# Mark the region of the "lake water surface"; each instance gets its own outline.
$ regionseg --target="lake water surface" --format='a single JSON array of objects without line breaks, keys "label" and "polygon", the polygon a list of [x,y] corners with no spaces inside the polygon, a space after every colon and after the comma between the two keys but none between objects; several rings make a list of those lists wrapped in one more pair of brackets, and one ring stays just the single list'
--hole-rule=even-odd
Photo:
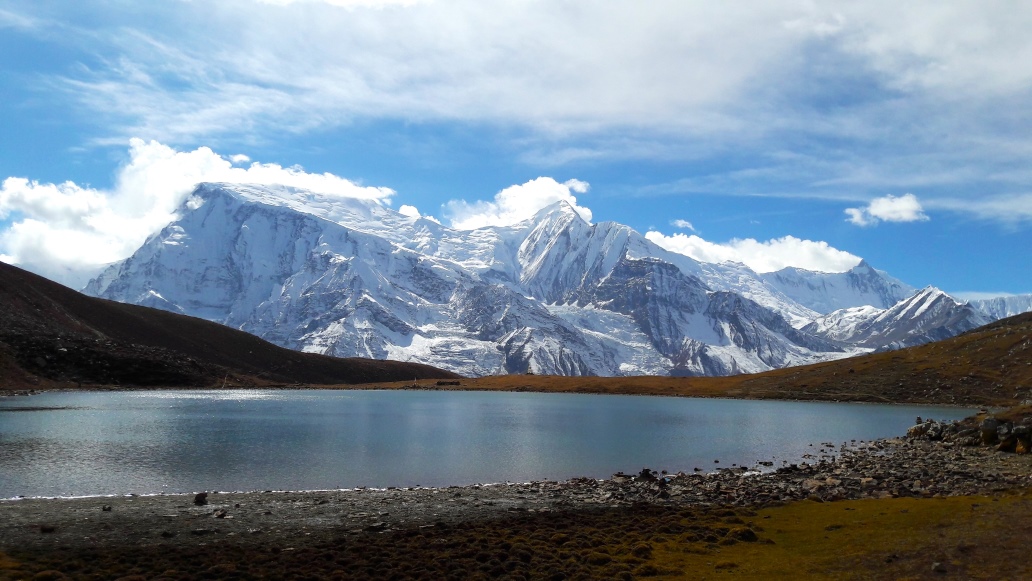
[{"label": "lake water surface", "polygon": [[941,407],[529,393],[358,391],[246,391],[64,392],[0,399],[0,497],[167,493],[207,490],[321,489],[400,486],[432,486],[579,477],[608,477],[617,471],[636,472],[645,467],[676,472],[755,464],[761,460],[798,462],[805,453],[816,453],[822,442],[840,443],[901,435],[918,416],[959,420],[971,410]]}]

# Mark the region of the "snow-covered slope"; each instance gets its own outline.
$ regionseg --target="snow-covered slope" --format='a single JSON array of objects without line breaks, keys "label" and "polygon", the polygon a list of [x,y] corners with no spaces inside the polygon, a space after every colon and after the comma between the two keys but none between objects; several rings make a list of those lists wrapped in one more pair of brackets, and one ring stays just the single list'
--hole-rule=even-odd
[{"label": "snow-covered slope", "polygon": [[[613,222],[589,224],[567,203],[556,203],[520,224],[467,231],[453,230],[430,220],[409,217],[369,201],[335,198],[286,187],[201,184],[181,209],[177,220],[152,237],[129,258],[108,268],[85,288],[88,294],[180,312],[230,325],[291,348],[340,356],[362,356],[421,362],[469,375],[521,372],[608,375],[653,374],[711,375],[751,372],[847,356],[865,349],[875,332],[863,330],[855,341],[841,328],[871,325],[864,314],[856,324],[825,320],[800,329],[819,315],[800,301],[803,285],[775,284],[740,264],[706,264],[659,248],[632,229]],[[806,275],[810,285],[825,279],[808,304],[891,296],[894,281],[863,264],[845,275]],[[898,319],[877,327],[891,341],[905,341],[909,332],[928,334],[922,326],[907,331]],[[853,283],[853,294],[840,290]]]},{"label": "snow-covered slope", "polygon": [[1015,295],[1017,296],[998,297],[996,298],[968,301],[971,306],[991,319],[996,320],[1032,311],[1032,295]]},{"label": "snow-covered slope", "polygon": [[989,323],[990,319],[967,304],[959,302],[935,287],[927,287],[887,309],[868,307],[842,309],[821,317],[802,329],[815,335],[840,344],[880,350],[901,348],[944,339]]},{"label": "snow-covered slope", "polygon": [[777,271],[760,275],[764,280],[790,298],[810,309],[824,314],[841,309],[860,306],[871,306],[879,308],[888,308],[913,294],[917,290],[871,266],[864,260],[845,273],[823,273],[790,267]]}]

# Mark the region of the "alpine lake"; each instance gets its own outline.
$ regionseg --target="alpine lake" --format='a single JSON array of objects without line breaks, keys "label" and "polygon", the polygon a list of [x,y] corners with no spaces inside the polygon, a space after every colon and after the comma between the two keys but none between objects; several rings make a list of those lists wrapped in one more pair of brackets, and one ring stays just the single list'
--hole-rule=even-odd
[{"label": "alpine lake", "polygon": [[644,467],[673,472],[706,471],[741,466],[769,470],[836,452],[840,446],[904,434],[917,416],[946,420],[966,418],[973,410],[947,407],[568,394],[432,391],[242,390],[226,391],[53,392],[0,399],[0,498],[178,493],[202,491],[315,490],[458,485],[583,477],[606,478],[619,471],[637,472]]}]

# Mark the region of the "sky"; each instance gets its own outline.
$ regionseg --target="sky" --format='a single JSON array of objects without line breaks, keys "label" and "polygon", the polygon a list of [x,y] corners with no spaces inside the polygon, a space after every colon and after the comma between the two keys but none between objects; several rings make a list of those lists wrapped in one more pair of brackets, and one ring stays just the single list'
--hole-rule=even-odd
[{"label": "sky", "polygon": [[561,0],[173,0],[162,2],[59,0],[40,2],[0,0],[0,258],[76,287],[104,264],[124,258],[175,216],[199,181],[283,183],[347,197],[362,197],[457,228],[515,223],[551,202],[569,200],[588,221],[625,223],[663,247],[711,262],[735,260],[763,273],[788,266],[831,272],[845,271],[861,259],[916,287],[933,285],[962,298],[1032,293],[1028,254],[1032,244],[1032,29],[1032,3],[765,0],[740,2]]}]

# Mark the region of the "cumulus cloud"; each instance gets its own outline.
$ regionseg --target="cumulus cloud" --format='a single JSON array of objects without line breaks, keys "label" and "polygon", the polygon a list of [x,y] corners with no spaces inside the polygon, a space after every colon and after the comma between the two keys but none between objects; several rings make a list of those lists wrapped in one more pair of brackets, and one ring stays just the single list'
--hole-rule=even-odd
[{"label": "cumulus cloud", "polygon": [[550,177],[540,177],[520,185],[514,185],[502,190],[495,195],[493,201],[477,201],[472,203],[462,200],[453,200],[445,204],[445,215],[454,229],[467,230],[490,226],[502,226],[511,225],[530,218],[537,212],[547,206],[560,201],[568,203],[583,220],[590,222],[592,218],[591,210],[578,204],[574,193],[585,194],[589,188],[589,183],[574,179],[561,183]]},{"label": "cumulus cloud", "polygon": [[866,207],[845,209],[845,213],[849,216],[848,221],[859,226],[872,226],[882,221],[891,222],[905,222],[926,221],[930,219],[924,214],[922,205],[916,196],[909,193],[899,197],[889,195],[872,200]]},{"label": "cumulus cloud", "polygon": [[408,217],[415,218],[420,218],[421,214],[419,210],[415,207],[411,205],[401,205],[398,209],[399,213]]},{"label": "cumulus cloud", "polygon": [[150,235],[175,218],[175,212],[199,182],[278,184],[307,189],[330,197],[367,199],[386,204],[395,193],[389,188],[365,187],[329,173],[309,173],[298,167],[283,167],[277,164],[252,162],[248,167],[236,167],[233,163],[245,163],[249,158],[239,155],[224,157],[205,147],[190,151],[179,151],[157,142],[135,139],[130,142],[129,161],[118,170],[113,189],[85,188],[69,181],[59,184],[42,183],[19,177],[6,178],[0,186],[0,219],[8,218],[8,223],[0,228],[0,251],[5,262],[15,263],[72,286],[79,286],[102,265],[128,256]]},{"label": "cumulus cloud", "polygon": [[692,223],[686,220],[680,219],[676,219],[671,221],[671,225],[682,229],[686,229],[692,231],[696,231]]},{"label": "cumulus cloud", "polygon": [[772,272],[789,266],[822,272],[844,272],[857,265],[861,259],[851,253],[834,248],[825,242],[806,240],[790,236],[764,241],[752,239],[734,239],[723,244],[707,241],[696,235],[678,233],[668,236],[656,231],[645,233],[646,238],[664,249],[686,255],[702,262],[714,263],[727,262],[740,262],[759,273]]}]

